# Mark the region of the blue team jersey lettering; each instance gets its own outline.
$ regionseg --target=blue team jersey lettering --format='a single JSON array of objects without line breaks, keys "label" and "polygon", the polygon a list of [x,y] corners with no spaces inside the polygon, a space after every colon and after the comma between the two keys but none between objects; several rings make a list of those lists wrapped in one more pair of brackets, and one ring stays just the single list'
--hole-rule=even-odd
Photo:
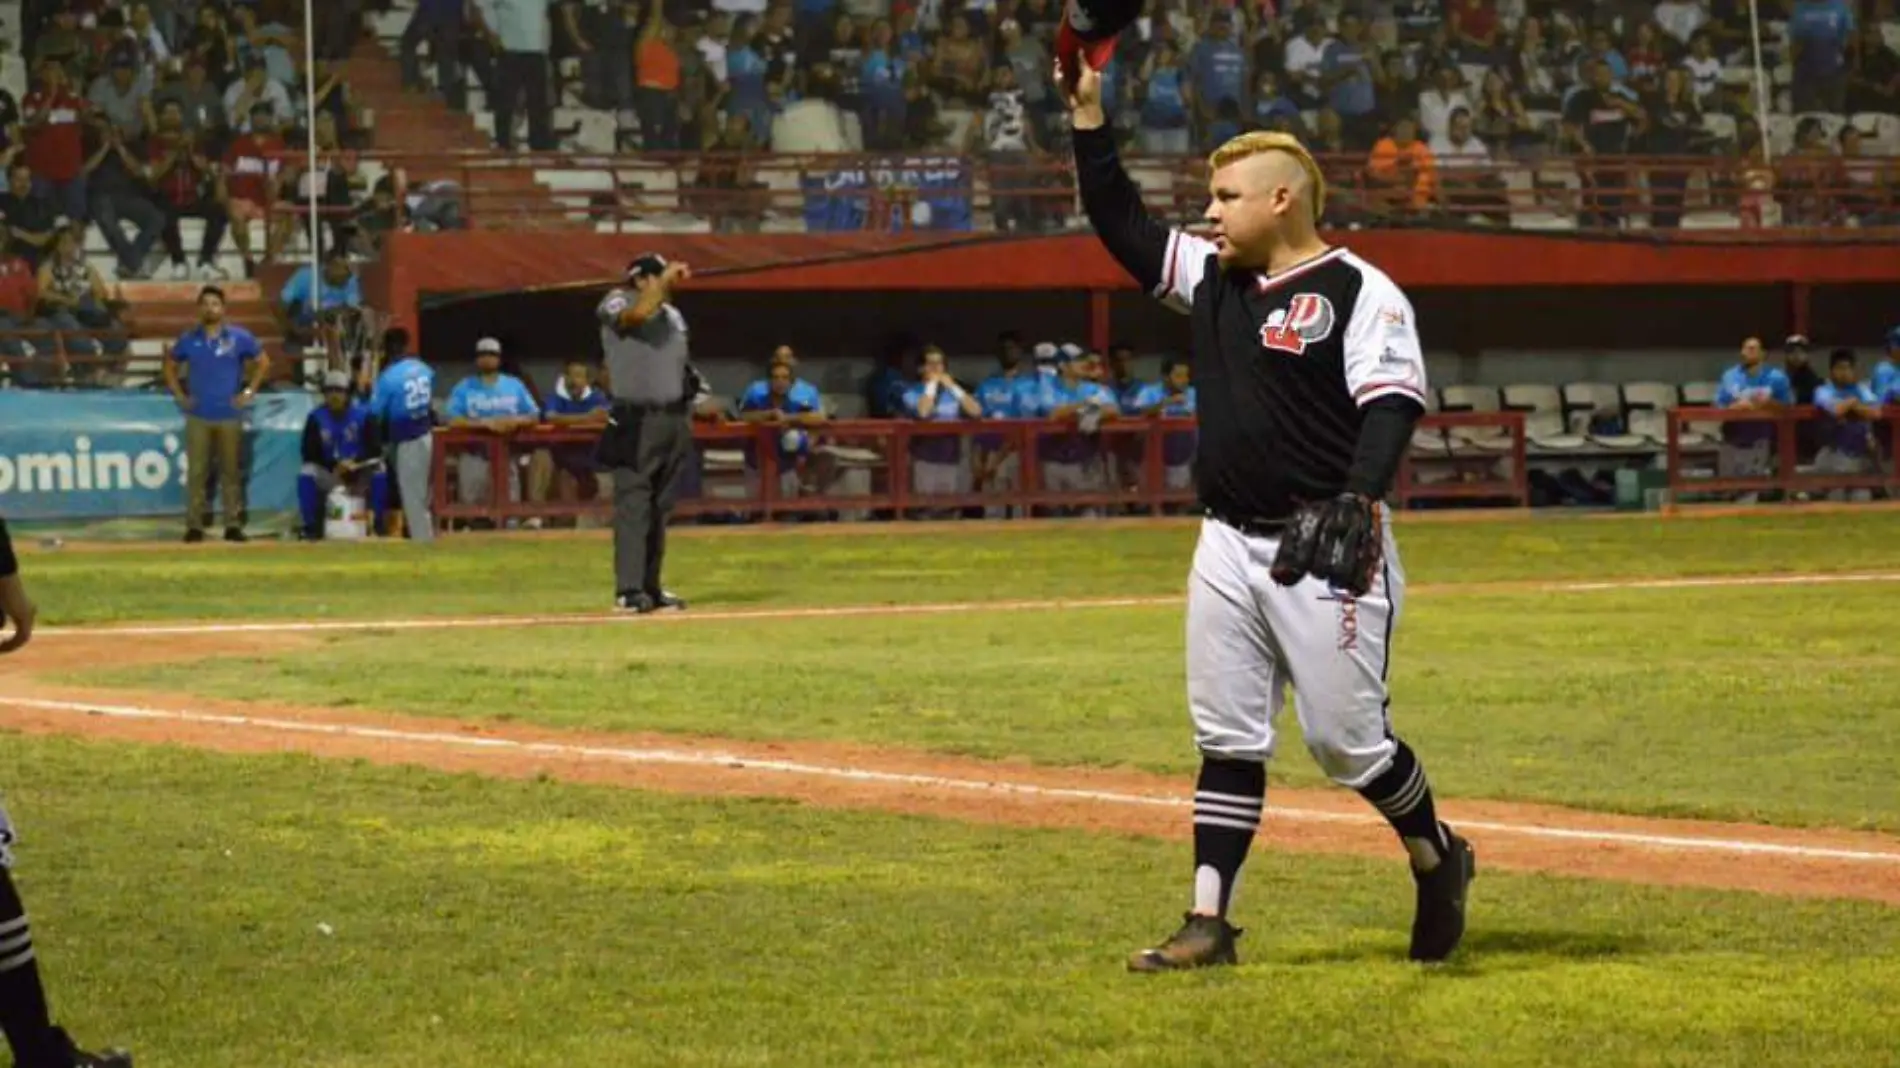
[{"label": "blue team jersey lettering", "polygon": [[1721,378],[1716,398],[1717,407],[1729,407],[1744,399],[1755,401],[1773,401],[1787,406],[1794,403],[1791,383],[1785,372],[1777,368],[1761,366],[1751,375],[1741,364],[1727,370]]},{"label": "blue team jersey lettering", "polygon": [[386,423],[390,440],[397,442],[412,440],[430,432],[433,424],[432,409],[434,390],[434,370],[417,357],[410,356],[400,360],[383,371],[375,384],[369,406],[370,413]]},{"label": "blue team jersey lettering", "polygon": [[531,394],[521,380],[511,375],[500,374],[492,384],[484,383],[478,375],[458,382],[449,399],[448,412],[450,418],[478,419],[507,418],[538,416],[540,412]]}]

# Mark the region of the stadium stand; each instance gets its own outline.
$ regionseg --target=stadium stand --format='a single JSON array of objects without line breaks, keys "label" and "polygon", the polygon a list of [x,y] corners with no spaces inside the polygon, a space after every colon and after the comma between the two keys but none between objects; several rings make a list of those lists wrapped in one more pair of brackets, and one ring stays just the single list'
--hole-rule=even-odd
[{"label": "stadium stand", "polygon": [[[202,4],[3,0],[0,12],[14,46],[0,72],[5,160],[26,163],[27,190],[0,200],[20,259],[37,271],[43,225],[75,221],[104,295],[99,316],[57,319],[21,283],[0,312],[0,353],[11,386],[146,385],[168,340],[190,325],[199,284],[225,285],[235,319],[259,334],[293,383],[323,344],[281,299],[293,271],[323,249],[344,248],[360,270],[394,229],[591,230],[609,233],[807,233],[843,230],[1050,231],[1078,228],[1059,105],[1048,83],[1049,49],[1061,0],[794,3],[790,0],[553,0],[541,25],[476,0],[321,4],[317,67],[303,70],[300,5],[270,0]],[[1327,221],[1340,228],[1591,230],[1636,234],[1798,228],[1847,235],[1900,224],[1900,27],[1883,4],[1845,28],[1814,0],[1764,5],[1759,80],[1746,4],[1690,0],[1602,5],[1574,0],[1247,4],[1157,0],[1122,41],[1107,80],[1132,173],[1159,215],[1186,220],[1201,210],[1203,152],[1242,129],[1285,129],[1313,145],[1334,189]],[[1430,405],[1447,413],[1523,412],[1532,458],[1622,466],[1656,456],[1670,443],[1668,408],[1709,403],[1729,353],[1699,352],[1678,359],[1679,385],[1629,360],[1612,370],[1487,353],[1483,370],[1448,354]],[[1516,448],[1506,427],[1472,422],[1420,431],[1414,458],[1475,463]],[[867,362],[820,358],[808,366],[836,419],[876,414],[866,399]],[[737,358],[708,367],[725,407],[758,369]],[[987,354],[952,354],[951,371],[971,384],[992,370]],[[317,84],[316,167],[305,162],[307,75]],[[1688,450],[1713,448],[1722,427],[1689,423],[1674,440]],[[1135,378],[1156,378],[1163,353],[1137,357]]]}]

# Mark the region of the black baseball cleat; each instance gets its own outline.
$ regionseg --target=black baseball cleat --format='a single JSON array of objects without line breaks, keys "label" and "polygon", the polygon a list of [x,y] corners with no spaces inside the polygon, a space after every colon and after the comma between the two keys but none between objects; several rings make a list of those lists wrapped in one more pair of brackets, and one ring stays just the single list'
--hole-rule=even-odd
[{"label": "black baseball cleat", "polygon": [[1417,887],[1416,908],[1409,955],[1414,962],[1438,962],[1447,959],[1462,941],[1466,928],[1466,909],[1468,888],[1476,874],[1475,852],[1470,843],[1441,824],[1449,849],[1431,872],[1412,871]]},{"label": "black baseball cleat", "polygon": [[65,1061],[75,1068],[133,1068],[132,1054],[121,1049],[110,1049],[97,1053],[88,1052],[77,1047],[63,1029],[55,1028],[54,1035]]},{"label": "black baseball cleat", "polygon": [[239,527],[228,527],[224,530],[223,538],[226,542],[233,543],[245,543],[249,541],[248,535]]},{"label": "black baseball cleat", "polygon": [[615,611],[649,614],[656,610],[656,605],[652,597],[641,591],[622,591],[615,596]]},{"label": "black baseball cleat", "polygon": [[203,542],[205,538],[203,530],[195,528],[186,530],[183,540],[186,544],[194,544]]},{"label": "black baseball cleat", "polygon": [[654,611],[683,611],[687,606],[686,601],[668,591],[662,589],[657,591],[649,593],[648,597],[655,603]]},{"label": "black baseball cleat", "polygon": [[1237,964],[1236,940],[1243,933],[1221,917],[1190,913],[1185,916],[1183,926],[1159,946],[1140,950],[1130,956],[1127,965],[1129,972],[1148,973],[1185,970],[1208,966]]}]

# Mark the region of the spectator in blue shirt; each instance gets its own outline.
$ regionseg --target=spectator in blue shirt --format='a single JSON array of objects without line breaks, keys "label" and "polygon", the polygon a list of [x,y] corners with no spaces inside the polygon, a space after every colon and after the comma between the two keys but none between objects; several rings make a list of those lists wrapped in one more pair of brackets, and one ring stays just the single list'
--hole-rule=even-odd
[{"label": "spectator in blue shirt", "polygon": [[164,364],[164,380],[186,418],[187,506],[185,542],[202,542],[208,518],[206,483],[215,464],[222,495],[225,541],[248,541],[243,529],[245,474],[241,468],[243,431],[242,412],[250,407],[267,374],[269,361],[255,337],[247,329],[225,321],[225,293],[216,286],[204,286],[198,297],[200,325],[180,336]]},{"label": "spectator in blue shirt", "polygon": [[1145,92],[1139,112],[1138,142],[1142,153],[1157,155],[1187,155],[1192,145],[1190,122],[1194,93],[1173,42],[1159,42],[1144,62],[1142,76]]},{"label": "spectator in blue shirt", "polygon": [[[1792,385],[1785,372],[1766,364],[1764,346],[1759,338],[1749,337],[1741,346],[1741,362],[1724,373],[1719,382],[1715,401],[1718,408],[1756,410],[1772,414],[1793,403]],[[1718,456],[1718,476],[1726,478],[1763,477],[1771,473],[1776,426],[1772,421],[1755,422],[1731,421],[1723,424],[1723,441]],[[1750,493],[1743,500],[1752,502],[1756,495]]]},{"label": "spectator in blue shirt", "polygon": [[1795,113],[1818,111],[1841,112],[1845,107],[1849,46],[1857,32],[1854,5],[1847,0],[1797,0],[1787,24],[1786,34],[1791,46],[1793,68],[1792,103]]},{"label": "spectator in blue shirt", "polygon": [[1232,10],[1217,7],[1211,15],[1207,32],[1195,43],[1189,58],[1188,69],[1192,75],[1197,116],[1202,130],[1206,130],[1222,117],[1222,101],[1231,100],[1237,117],[1247,102],[1247,90],[1251,81],[1247,53],[1235,39]]},{"label": "spectator in blue shirt", "polygon": [[1271,69],[1261,69],[1257,76],[1253,96],[1252,125],[1260,129],[1278,129],[1277,123],[1288,123],[1298,119],[1300,114],[1299,106],[1282,91],[1278,73]]},{"label": "spectator in blue shirt", "polygon": [[[495,338],[483,338],[476,345],[476,374],[456,383],[445,408],[451,429],[480,430],[503,437],[539,423],[541,411],[522,379],[502,371],[502,346]],[[487,449],[469,449],[456,458],[458,502],[467,506],[490,502],[493,474]],[[511,501],[519,498],[510,462],[510,472],[504,472]]]},{"label": "spectator in blue shirt", "polygon": [[[551,489],[561,502],[604,499],[611,493],[611,473],[600,469],[595,460],[595,442],[564,443],[536,450],[529,468],[530,501],[548,501]],[[557,429],[598,431],[606,425],[611,403],[606,394],[592,383],[592,371],[586,360],[569,360],[545,406],[544,421]],[[576,527],[593,525],[577,520]]]},{"label": "spectator in blue shirt", "polygon": [[1320,78],[1329,107],[1341,116],[1343,133],[1354,148],[1369,149],[1380,133],[1375,84],[1378,74],[1376,50],[1367,42],[1363,17],[1354,12],[1347,11],[1340,14],[1338,36],[1323,46]]},{"label": "spectator in blue shirt", "polygon": [[[313,344],[319,314],[341,308],[360,308],[363,304],[360,281],[353,268],[347,252],[338,246],[325,257],[320,278],[307,263],[292,275],[281,292],[277,311],[288,343],[298,346]],[[318,308],[313,312],[311,305],[313,287]]]},{"label": "spectator in blue shirt", "polygon": [[[1816,458],[1816,468],[1820,473],[1850,475],[1874,472],[1877,453],[1871,423],[1881,417],[1881,401],[1872,388],[1858,380],[1855,355],[1849,348],[1834,350],[1830,360],[1829,380],[1815,390],[1814,403],[1822,428],[1819,437],[1822,446]],[[1866,489],[1851,490],[1852,500],[1863,501],[1871,499],[1871,492]],[[1833,491],[1829,497],[1840,500],[1842,491]]]}]

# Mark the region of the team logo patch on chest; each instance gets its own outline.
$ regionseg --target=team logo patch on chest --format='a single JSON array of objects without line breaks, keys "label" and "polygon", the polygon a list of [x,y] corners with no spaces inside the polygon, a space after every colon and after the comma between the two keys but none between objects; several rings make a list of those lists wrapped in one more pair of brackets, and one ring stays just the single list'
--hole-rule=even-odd
[{"label": "team logo patch on chest", "polygon": [[1294,296],[1285,309],[1272,311],[1260,332],[1260,340],[1263,348],[1299,355],[1303,354],[1309,345],[1322,341],[1331,334],[1336,324],[1335,311],[1329,299],[1320,294],[1302,293]]}]

